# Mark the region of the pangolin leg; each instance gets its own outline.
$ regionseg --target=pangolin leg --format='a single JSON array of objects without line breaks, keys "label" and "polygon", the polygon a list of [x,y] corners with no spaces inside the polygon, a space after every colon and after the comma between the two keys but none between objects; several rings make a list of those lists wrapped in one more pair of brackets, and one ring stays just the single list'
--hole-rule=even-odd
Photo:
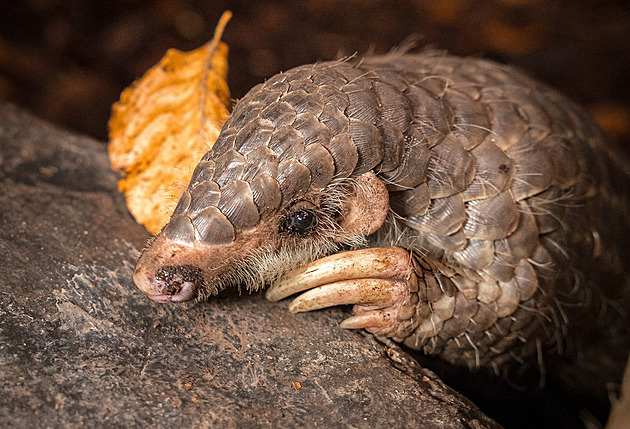
[{"label": "pangolin leg", "polygon": [[266,298],[274,302],[296,293],[306,291],[297,297],[290,305],[289,310],[294,313],[314,310],[337,305],[355,304],[353,308],[355,315],[342,322],[341,327],[352,329],[364,328],[374,333],[391,335],[407,329],[417,302],[417,280],[408,251],[398,247],[386,247],[365,249],[340,253],[315,261],[290,273],[268,290]]}]

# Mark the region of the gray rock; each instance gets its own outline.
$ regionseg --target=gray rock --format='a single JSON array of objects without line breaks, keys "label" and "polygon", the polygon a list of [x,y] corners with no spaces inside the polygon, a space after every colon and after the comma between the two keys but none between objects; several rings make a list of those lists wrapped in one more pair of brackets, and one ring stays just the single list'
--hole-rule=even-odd
[{"label": "gray rock", "polygon": [[[414,364],[399,350],[387,349],[370,336],[338,329],[343,310],[337,309],[290,316],[286,302],[269,303],[259,294],[239,296],[236,291],[195,306],[162,305],[149,301],[132,283],[132,268],[148,234],[128,215],[123,197],[117,192],[116,175],[110,170],[104,144],[54,128],[13,107],[0,104],[0,421],[10,427],[307,427],[381,427],[486,428],[499,426],[428,371]],[[386,354],[398,355],[396,364]]]}]

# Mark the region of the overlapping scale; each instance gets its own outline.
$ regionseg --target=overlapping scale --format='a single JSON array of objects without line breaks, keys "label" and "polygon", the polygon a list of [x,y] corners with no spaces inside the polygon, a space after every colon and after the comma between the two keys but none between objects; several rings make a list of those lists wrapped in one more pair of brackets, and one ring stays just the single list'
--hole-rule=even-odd
[{"label": "overlapping scale", "polygon": [[329,128],[333,135],[336,136],[342,133],[347,133],[349,125],[349,118],[340,110],[336,107],[330,104],[326,104],[319,117],[320,121]]},{"label": "overlapping scale", "polygon": [[319,86],[312,81],[310,76],[305,76],[302,78],[289,81],[289,91],[298,90],[302,90],[308,94],[312,94],[318,92]]},{"label": "overlapping scale", "polygon": [[375,167],[375,171],[379,173],[391,171],[396,168],[401,164],[403,154],[406,141],[404,136],[398,127],[388,120],[382,119],[377,123],[377,127],[382,137],[384,153],[381,162]]},{"label": "overlapping scale", "polygon": [[432,198],[439,198],[446,197],[465,190],[474,177],[475,171],[474,157],[469,152],[465,150],[460,141],[453,135],[449,134],[443,141],[431,149],[431,156],[429,162],[427,174],[427,184]]},{"label": "overlapping scale", "polygon": [[348,98],[349,104],[345,111],[346,115],[350,118],[371,123],[375,123],[380,113],[379,101],[375,93],[370,87],[366,88],[365,86],[358,83],[351,83],[344,86],[342,90]]},{"label": "overlapping scale", "polygon": [[283,203],[287,203],[300,196],[304,195],[311,185],[311,177],[310,170],[305,165],[294,159],[288,159],[280,163],[278,167],[278,173],[277,180],[281,190]]},{"label": "overlapping scale", "polygon": [[524,134],[528,131],[529,127],[517,113],[517,109],[515,105],[508,100],[504,100],[499,95],[496,99],[485,93],[482,96],[482,100],[492,112],[492,118],[491,131],[488,137],[494,143],[501,149],[505,151],[521,139]]},{"label": "overlapping scale", "polygon": [[191,199],[190,192],[187,190],[182,193],[182,194],[178,203],[173,212],[172,217],[184,214],[188,209],[190,207]]},{"label": "overlapping scale", "polygon": [[161,231],[161,235],[167,238],[171,241],[175,243],[187,246],[192,246],[195,239],[195,233],[190,218],[186,216],[174,216]]},{"label": "overlapping scale", "polygon": [[280,99],[284,92],[277,90],[272,90],[268,89],[263,86],[258,94],[255,95],[256,101],[261,103],[264,108],[276,102]]},{"label": "overlapping scale", "polygon": [[320,94],[309,94],[300,88],[295,90],[291,91],[281,97],[281,100],[291,105],[297,114],[308,112],[318,116],[322,112],[325,101]]},{"label": "overlapping scale", "polygon": [[229,117],[223,129],[217,138],[213,146],[213,149],[208,153],[215,154],[222,154],[228,150],[234,148],[236,139],[237,130],[234,128],[230,128],[229,124],[231,120]]},{"label": "overlapping scale", "polygon": [[509,187],[514,176],[515,172],[514,162],[497,146],[488,138],[470,152],[475,161],[475,174],[473,180],[465,190],[463,194],[466,201],[491,197],[503,191]]},{"label": "overlapping scale", "polygon": [[437,144],[446,136],[452,128],[453,124],[453,113],[449,106],[442,101],[434,98],[428,91],[416,86],[413,86],[404,92],[409,99],[413,108],[413,123],[428,140],[430,146]]},{"label": "overlapping scale", "polygon": [[409,227],[418,231],[442,235],[448,235],[457,231],[466,221],[466,213],[462,196],[459,194],[449,197],[432,200],[426,214],[420,215],[416,215],[408,217],[405,222]]},{"label": "overlapping scale", "polygon": [[234,228],[231,222],[215,207],[207,207],[192,218],[192,224],[194,228],[194,233],[195,241],[202,245],[218,245],[230,243],[234,240],[235,236]]},{"label": "overlapping scale", "polygon": [[221,192],[218,184],[212,181],[206,181],[199,184],[193,188],[188,190],[187,194],[190,198],[190,202],[186,211],[189,215],[193,216],[208,207],[217,205],[221,197]]},{"label": "overlapping scale", "polygon": [[215,159],[215,169],[212,180],[221,186],[222,185],[241,178],[245,166],[246,160],[244,156],[234,149],[230,149]]},{"label": "overlapping scale", "polygon": [[247,104],[247,108],[239,108],[235,109],[229,119],[228,118],[230,128],[240,131],[243,127],[247,126],[250,122],[258,118],[262,109],[265,107],[262,102],[256,101]]},{"label": "overlapping scale", "polygon": [[252,150],[245,154],[246,164],[243,173],[242,180],[249,182],[261,174],[267,174],[273,177],[277,176],[278,165],[279,161],[278,156],[274,151],[265,146],[261,146]]},{"label": "overlapping scale", "polygon": [[394,192],[390,193],[390,205],[393,211],[400,216],[406,217],[425,214],[429,207],[431,201],[429,189],[426,183],[423,183],[415,187],[404,191]]},{"label": "overlapping scale", "polygon": [[332,132],[326,125],[322,124],[318,118],[312,113],[308,112],[298,115],[292,125],[302,136],[306,145],[315,144],[325,144],[329,142],[332,137]]},{"label": "overlapping scale", "polygon": [[384,154],[383,139],[377,127],[373,123],[350,118],[348,134],[356,147],[358,154],[358,160],[354,173],[358,175],[370,170],[380,163]]},{"label": "overlapping scale", "polygon": [[347,83],[347,79],[337,71],[334,64],[330,64],[326,67],[320,68],[314,72],[311,78],[312,82],[319,86],[321,91],[321,88],[325,88],[329,87],[339,89],[343,87]]},{"label": "overlapping scale", "polygon": [[194,187],[198,184],[212,179],[215,169],[215,165],[214,161],[210,160],[209,161],[201,160],[195,168],[191,177],[190,187]]},{"label": "overlapping scale", "polygon": [[275,102],[268,105],[261,111],[260,116],[263,119],[270,121],[275,128],[279,128],[293,124],[297,115],[293,107],[284,101],[278,101],[280,102]]},{"label": "overlapping scale", "polygon": [[485,240],[492,240],[506,237],[515,230],[518,224],[519,214],[517,205],[514,200],[511,193],[506,191],[487,199],[471,201],[467,203],[467,208],[466,212],[468,218],[464,226],[464,231],[467,237]]},{"label": "overlapping scale", "polygon": [[463,265],[471,269],[479,271],[488,266],[494,258],[494,246],[492,240],[480,240],[472,239],[468,241],[468,245],[462,250],[454,252],[453,255],[454,259]]},{"label": "overlapping scale", "polygon": [[240,153],[245,153],[258,147],[268,145],[275,127],[272,122],[264,119],[256,118],[255,120],[251,120],[239,130],[236,136],[235,147]]},{"label": "overlapping scale", "polygon": [[348,133],[342,133],[332,138],[327,148],[333,157],[335,165],[335,177],[349,177],[356,167],[359,158],[358,151]]},{"label": "overlapping scale", "polygon": [[332,180],[335,170],[334,158],[325,147],[318,143],[315,143],[308,146],[299,161],[306,166],[310,170],[311,176],[311,185],[316,189],[321,189],[328,185]]},{"label": "overlapping scale", "polygon": [[548,188],[552,183],[554,176],[553,165],[547,153],[542,149],[540,144],[536,141],[536,137],[526,133],[517,143],[506,149],[506,154],[513,160],[516,170],[514,178],[510,187],[512,193],[515,200],[518,201],[536,194]]},{"label": "overlapping scale", "polygon": [[396,169],[380,174],[380,176],[385,182],[390,191],[399,191],[413,188],[426,181],[427,171],[430,159],[432,155],[430,150],[428,142],[417,129],[412,127],[404,133],[406,139],[405,150],[400,164]]},{"label": "overlapping scale", "polygon": [[325,105],[332,106],[342,112],[344,112],[349,105],[349,101],[348,97],[340,88],[330,87],[325,86],[321,88],[319,92]]},{"label": "overlapping scale", "polygon": [[253,194],[248,183],[240,180],[236,180],[225,185],[221,190],[221,197],[217,205],[219,209],[229,220],[236,229],[248,229],[258,224],[259,220],[259,215],[258,208],[254,202]]},{"label": "overlapping scale", "polygon": [[299,158],[304,152],[306,145],[302,136],[293,126],[285,126],[275,130],[269,142],[269,148],[276,153],[278,157],[281,161]]},{"label": "overlapping scale", "polygon": [[380,101],[380,116],[384,119],[392,123],[401,133],[405,131],[411,122],[413,110],[409,100],[403,93],[392,86],[389,82],[380,80],[374,82],[374,90]]},{"label": "overlapping scale", "polygon": [[278,208],[282,201],[282,194],[278,181],[267,173],[263,173],[258,175],[251,181],[250,186],[254,201],[261,215],[272,212]]},{"label": "overlapping scale", "polygon": [[465,235],[462,227],[454,233],[447,235],[441,235],[437,234],[427,233],[424,236],[429,243],[442,249],[449,252],[459,252],[464,250],[468,244],[468,240]]},{"label": "overlapping scale", "polygon": [[468,96],[456,91],[446,89],[445,100],[452,108],[454,119],[454,123],[452,131],[455,137],[466,150],[470,150],[476,147],[487,137],[491,130],[490,112],[482,103],[478,103]]}]

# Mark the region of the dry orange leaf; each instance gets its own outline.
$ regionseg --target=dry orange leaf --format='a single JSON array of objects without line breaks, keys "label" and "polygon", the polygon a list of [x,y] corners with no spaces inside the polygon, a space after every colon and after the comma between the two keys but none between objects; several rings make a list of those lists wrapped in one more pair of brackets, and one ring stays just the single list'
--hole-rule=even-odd
[{"label": "dry orange leaf", "polygon": [[139,80],[122,92],[120,100],[114,104],[109,124],[109,155],[112,168],[125,176],[119,181],[119,189],[126,194],[128,208],[137,221],[142,224],[152,233],[157,234],[167,222],[192,174],[194,167],[205,153],[211,148],[219,133],[222,124],[227,117],[230,94],[226,81],[227,75],[227,45],[220,41],[222,31],[232,15],[226,11],[219,21],[214,37],[210,42],[191,52],[183,52],[173,49],[168,50],[165,56]]}]

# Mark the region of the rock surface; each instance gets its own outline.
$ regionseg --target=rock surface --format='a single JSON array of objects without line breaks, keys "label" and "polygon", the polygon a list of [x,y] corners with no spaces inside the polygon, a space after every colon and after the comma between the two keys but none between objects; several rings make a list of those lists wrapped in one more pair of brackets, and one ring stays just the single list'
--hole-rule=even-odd
[{"label": "rock surface", "polygon": [[[289,315],[286,302],[271,304],[259,294],[239,296],[236,291],[196,306],[153,304],[131,281],[133,265],[148,235],[130,216],[116,187],[116,175],[110,171],[104,144],[56,129],[7,104],[0,106],[0,352],[0,421],[10,427],[48,427],[91,426],[114,427],[378,427],[487,428],[500,427],[476,407],[445,385],[431,372],[409,362],[399,350],[387,349],[372,337],[338,329],[343,309]],[[397,365],[387,356],[398,353]]]}]

